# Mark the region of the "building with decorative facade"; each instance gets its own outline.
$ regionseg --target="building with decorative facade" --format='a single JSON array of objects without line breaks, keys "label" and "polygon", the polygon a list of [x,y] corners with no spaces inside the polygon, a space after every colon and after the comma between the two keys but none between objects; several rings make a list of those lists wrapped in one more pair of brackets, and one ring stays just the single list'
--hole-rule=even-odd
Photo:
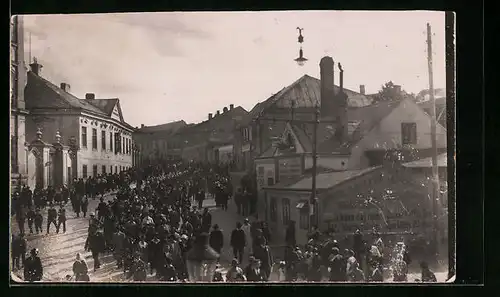
[{"label": "building with decorative facade", "polygon": [[[30,149],[28,157],[28,182],[30,186],[41,183],[45,186],[55,184],[58,177],[65,176],[59,183],[68,184],[75,178],[85,178],[105,173],[117,173],[134,166],[137,162],[139,153],[132,139],[133,129],[124,119],[118,98],[106,99],[96,99],[94,93],[87,93],[84,99],[78,98],[70,93],[70,84],[62,83],[58,86],[40,76],[42,67],[35,59],[28,74],[28,80],[25,91],[26,107],[30,113],[26,123],[26,131],[27,139],[40,148],[35,153]],[[60,144],[63,150],[68,152],[68,160],[64,161],[65,166],[55,171],[49,155],[45,160],[41,167],[48,169],[38,170],[37,161],[46,144]]]}]

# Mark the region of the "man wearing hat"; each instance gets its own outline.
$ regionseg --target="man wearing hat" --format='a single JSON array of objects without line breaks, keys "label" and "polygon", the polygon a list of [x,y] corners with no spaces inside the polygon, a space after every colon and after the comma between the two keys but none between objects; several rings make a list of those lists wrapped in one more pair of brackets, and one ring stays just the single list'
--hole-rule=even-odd
[{"label": "man wearing hat", "polygon": [[42,279],[43,273],[43,269],[41,261],[38,255],[38,249],[34,248],[33,248],[30,253],[30,257],[27,258],[24,267],[24,279],[29,282],[39,281]]},{"label": "man wearing hat", "polygon": [[267,278],[266,277],[264,273],[261,269],[260,267],[261,265],[261,261],[253,256],[249,256],[249,265],[246,267],[245,272],[246,277],[247,281],[252,281],[254,282],[263,281]]},{"label": "man wearing hat", "polygon": [[51,202],[49,210],[48,211],[47,224],[47,228],[46,233],[49,234],[50,232],[50,225],[53,224],[57,232],[57,219],[58,213],[53,204]]},{"label": "man wearing hat", "polygon": [[218,253],[221,254],[222,248],[224,245],[224,241],[223,234],[218,225],[218,224],[213,225],[213,229],[210,233],[209,238],[209,243],[212,248]]}]

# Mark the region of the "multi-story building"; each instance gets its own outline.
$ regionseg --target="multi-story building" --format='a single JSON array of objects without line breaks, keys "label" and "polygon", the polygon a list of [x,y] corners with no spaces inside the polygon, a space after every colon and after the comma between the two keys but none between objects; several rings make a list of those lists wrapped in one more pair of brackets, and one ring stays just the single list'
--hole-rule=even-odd
[{"label": "multi-story building", "polygon": [[27,149],[25,145],[26,140],[25,133],[25,119],[28,113],[25,107],[24,94],[24,90],[26,83],[26,68],[24,60],[24,44],[23,21],[21,16],[13,16],[11,20],[11,98],[10,102],[11,106],[10,112],[11,148],[11,180],[13,187],[26,182],[26,163]]},{"label": "multi-story building", "polygon": [[[333,61],[330,57],[329,68],[322,66],[320,79],[305,75],[273,95],[266,100],[256,105],[235,132],[234,155],[239,169],[231,173],[234,181],[238,184],[238,180],[255,169],[254,159],[260,156],[271,147],[276,137],[280,137],[287,124],[286,119],[296,119],[297,127],[304,129],[309,126],[308,132],[311,132],[311,125],[306,124],[302,121],[312,121],[314,117],[314,111],[316,107],[320,108],[322,117],[331,116],[337,111],[333,98],[334,94],[339,92],[342,87],[334,84],[334,76]],[[369,95],[365,95],[365,85],[360,85],[359,92],[343,88],[343,92],[346,96],[347,108],[352,110],[367,106],[372,103],[372,99]]]},{"label": "multi-story building", "polygon": [[232,104],[228,107],[224,107],[221,113],[218,109],[215,114],[209,113],[206,121],[193,125],[188,125],[178,130],[169,142],[174,144],[178,147],[182,147],[181,154],[183,159],[210,163],[233,162],[233,146],[234,130],[245,117],[248,113],[245,109],[240,106],[236,107]]},{"label": "multi-story building", "polygon": [[180,129],[188,125],[182,120],[154,126],[146,126],[142,124],[141,127],[134,132],[133,137],[134,141],[141,152],[141,158],[142,162],[149,163],[161,162],[164,160],[181,157],[181,145],[172,140],[171,137]]},{"label": "multi-story building", "polygon": [[[96,99],[94,93],[87,93],[84,99],[78,98],[70,93],[70,85],[63,82],[58,86],[40,76],[42,67],[35,59],[28,74],[28,82],[25,90],[26,108],[31,112],[26,124],[26,133],[28,140],[34,140],[38,135],[39,143],[53,143],[57,135],[62,137],[61,143],[77,151],[73,160],[66,162],[67,167],[63,169],[65,178],[64,183],[70,183],[73,178],[84,178],[103,173],[117,173],[132,167],[137,159],[135,147],[132,138],[134,128],[125,122],[118,98],[108,99]],[[45,184],[49,185],[53,183],[51,176],[47,173]],[[33,172],[28,179],[33,183],[36,179]],[[50,167],[50,161],[44,165]]]}]

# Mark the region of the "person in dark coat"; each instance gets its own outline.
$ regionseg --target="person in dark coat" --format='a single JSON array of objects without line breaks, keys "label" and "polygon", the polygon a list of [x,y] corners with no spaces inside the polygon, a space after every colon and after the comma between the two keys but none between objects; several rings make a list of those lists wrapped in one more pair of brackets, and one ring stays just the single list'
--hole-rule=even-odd
[{"label": "person in dark coat", "polygon": [[224,245],[223,233],[220,229],[218,225],[219,224],[215,224],[212,231],[210,232],[209,241],[210,246],[218,253],[221,254],[222,249]]},{"label": "person in dark coat", "polygon": [[43,233],[42,227],[43,229],[43,216],[41,213],[39,208],[37,208],[35,212],[34,225],[35,223],[35,230],[37,234],[42,233]]},{"label": "person in dark coat", "polygon": [[236,224],[236,229],[233,230],[231,234],[230,242],[232,249],[233,247],[233,254],[235,259],[236,257],[239,261],[241,263],[243,259],[243,255],[244,249],[247,243],[246,244],[245,232],[241,229],[242,225],[239,221]]},{"label": "person in dark coat", "polygon": [[30,257],[27,258],[24,267],[24,280],[28,281],[29,282],[39,281],[42,279],[43,273],[43,269],[41,261],[38,255],[38,249],[34,248],[35,249],[32,249],[30,253]]},{"label": "person in dark coat", "polygon": [[63,233],[67,232],[66,231],[66,211],[62,204],[58,212],[58,224],[56,230],[56,231],[58,234],[61,226],[62,225],[63,227]]},{"label": "person in dark coat", "polygon": [[79,253],[77,253],[75,262],[73,263],[73,267],[72,269],[75,277],[75,281],[90,281],[90,279],[88,275],[88,267],[85,261],[86,260],[81,259],[81,257]]},{"label": "person in dark coat", "polygon": [[337,247],[333,247],[331,251],[331,255],[329,257],[328,262],[330,270],[330,281],[345,281],[346,279],[346,265],[342,255],[341,255],[339,250]]},{"label": "person in dark coat", "polygon": [[123,265],[123,261],[126,235],[122,232],[121,226],[119,229],[118,227],[116,231],[113,235],[113,255],[115,259],[117,262],[117,267],[121,269]]},{"label": "person in dark coat", "polygon": [[253,250],[254,254],[254,257],[260,261],[260,268],[262,271],[264,276],[264,280],[268,280],[269,276],[270,277],[272,265],[273,265],[273,260],[271,252],[269,246],[266,245],[263,237],[258,237],[256,240],[256,245]]},{"label": "person in dark coat", "polygon": [[27,245],[27,243],[23,233],[21,233],[17,236],[12,235],[12,258],[13,262],[12,266],[17,269],[20,269],[20,263],[22,259],[22,264],[25,265],[26,261],[25,257]]},{"label": "person in dark coat", "polygon": [[19,205],[17,208],[16,214],[16,218],[20,232],[24,234],[25,232],[25,220],[26,216],[25,209],[23,205],[21,205],[21,201],[19,201]]},{"label": "person in dark coat", "polygon": [[83,214],[84,219],[86,216],[87,211],[88,207],[88,198],[86,194],[84,194],[80,202],[81,210]]},{"label": "person in dark coat", "polygon": [[104,252],[105,246],[104,237],[102,232],[92,230],[93,232],[89,234],[88,240],[85,249],[91,251],[93,259],[94,259],[94,271],[95,271],[100,268],[101,264],[99,258],[99,254]]},{"label": "person in dark coat", "polygon": [[71,194],[71,199],[73,210],[78,218],[79,216],[80,218],[81,206],[81,196],[75,192],[77,191],[75,190],[73,190]]},{"label": "person in dark coat", "polygon": [[201,189],[199,189],[197,194],[196,195],[196,200],[198,204],[198,208],[201,209],[203,208],[203,202],[205,199],[205,192]]},{"label": "person in dark coat", "polygon": [[249,264],[245,269],[245,274],[247,281],[254,282],[266,281],[266,276],[264,272],[260,269],[261,264],[260,260],[252,256],[250,256],[249,260]]},{"label": "person in dark coat", "polygon": [[205,208],[202,217],[202,226],[203,232],[208,232],[210,228],[212,221],[212,216],[210,213],[208,208]]},{"label": "person in dark coat", "polygon": [[102,220],[106,215],[108,211],[108,207],[106,203],[105,201],[104,203],[104,198],[101,197],[100,200],[100,202],[97,207],[97,216],[98,220]]},{"label": "person in dark coat", "polygon": [[49,209],[48,210],[47,224],[47,228],[46,233],[49,234],[50,232],[50,225],[53,224],[57,232],[57,221],[58,213],[53,204],[51,204]]},{"label": "person in dark coat", "polygon": [[26,215],[26,217],[28,221],[28,227],[31,235],[32,233],[33,235],[33,226],[35,218],[35,212],[31,206],[30,206]]}]

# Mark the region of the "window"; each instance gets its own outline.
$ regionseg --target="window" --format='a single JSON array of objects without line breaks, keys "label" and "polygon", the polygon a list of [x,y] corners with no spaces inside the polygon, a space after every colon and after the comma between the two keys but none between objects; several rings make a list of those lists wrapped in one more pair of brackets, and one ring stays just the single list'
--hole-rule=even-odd
[{"label": "window", "polygon": [[93,165],[93,175],[95,178],[98,174],[98,166],[97,165]]},{"label": "window", "polygon": [[299,227],[302,229],[308,230],[309,228],[309,218],[310,220],[309,214],[307,211],[301,210],[300,212]]},{"label": "window", "polygon": [[270,219],[272,222],[276,222],[277,220],[277,202],[276,198],[272,197],[271,196],[270,203]]},{"label": "window", "polygon": [[402,139],[402,145],[416,144],[417,142],[417,130],[416,123],[401,123]]},{"label": "window", "polygon": [[87,147],[87,127],[82,127],[82,144],[81,146],[85,148]]},{"label": "window", "polygon": [[111,131],[109,134],[109,145],[110,147],[109,146],[110,151],[113,151],[113,134]]},{"label": "window", "polygon": [[267,179],[267,186],[273,186],[274,184],[274,178],[270,177],[268,178]]},{"label": "window", "polygon": [[121,137],[121,148],[120,152],[124,154],[125,152],[125,137]]},{"label": "window", "polygon": [[102,150],[105,151],[106,149],[106,131],[101,131],[101,138]]},{"label": "window", "polygon": [[97,150],[97,129],[93,128],[92,131],[92,148],[93,150]]},{"label": "window", "polygon": [[118,166],[115,166],[115,173],[118,173]]},{"label": "window", "polygon": [[87,178],[88,174],[87,167],[87,165],[83,165],[82,168],[82,174],[83,178]]},{"label": "window", "polygon": [[282,201],[282,212],[283,216],[282,217],[282,221],[283,225],[287,225],[289,223],[290,219],[290,200],[286,198],[283,198]]},{"label": "window", "polygon": [[106,166],[104,165],[102,165],[102,174],[106,174]]},{"label": "window", "polygon": [[113,166],[110,166],[110,172],[112,175],[113,171]]}]

